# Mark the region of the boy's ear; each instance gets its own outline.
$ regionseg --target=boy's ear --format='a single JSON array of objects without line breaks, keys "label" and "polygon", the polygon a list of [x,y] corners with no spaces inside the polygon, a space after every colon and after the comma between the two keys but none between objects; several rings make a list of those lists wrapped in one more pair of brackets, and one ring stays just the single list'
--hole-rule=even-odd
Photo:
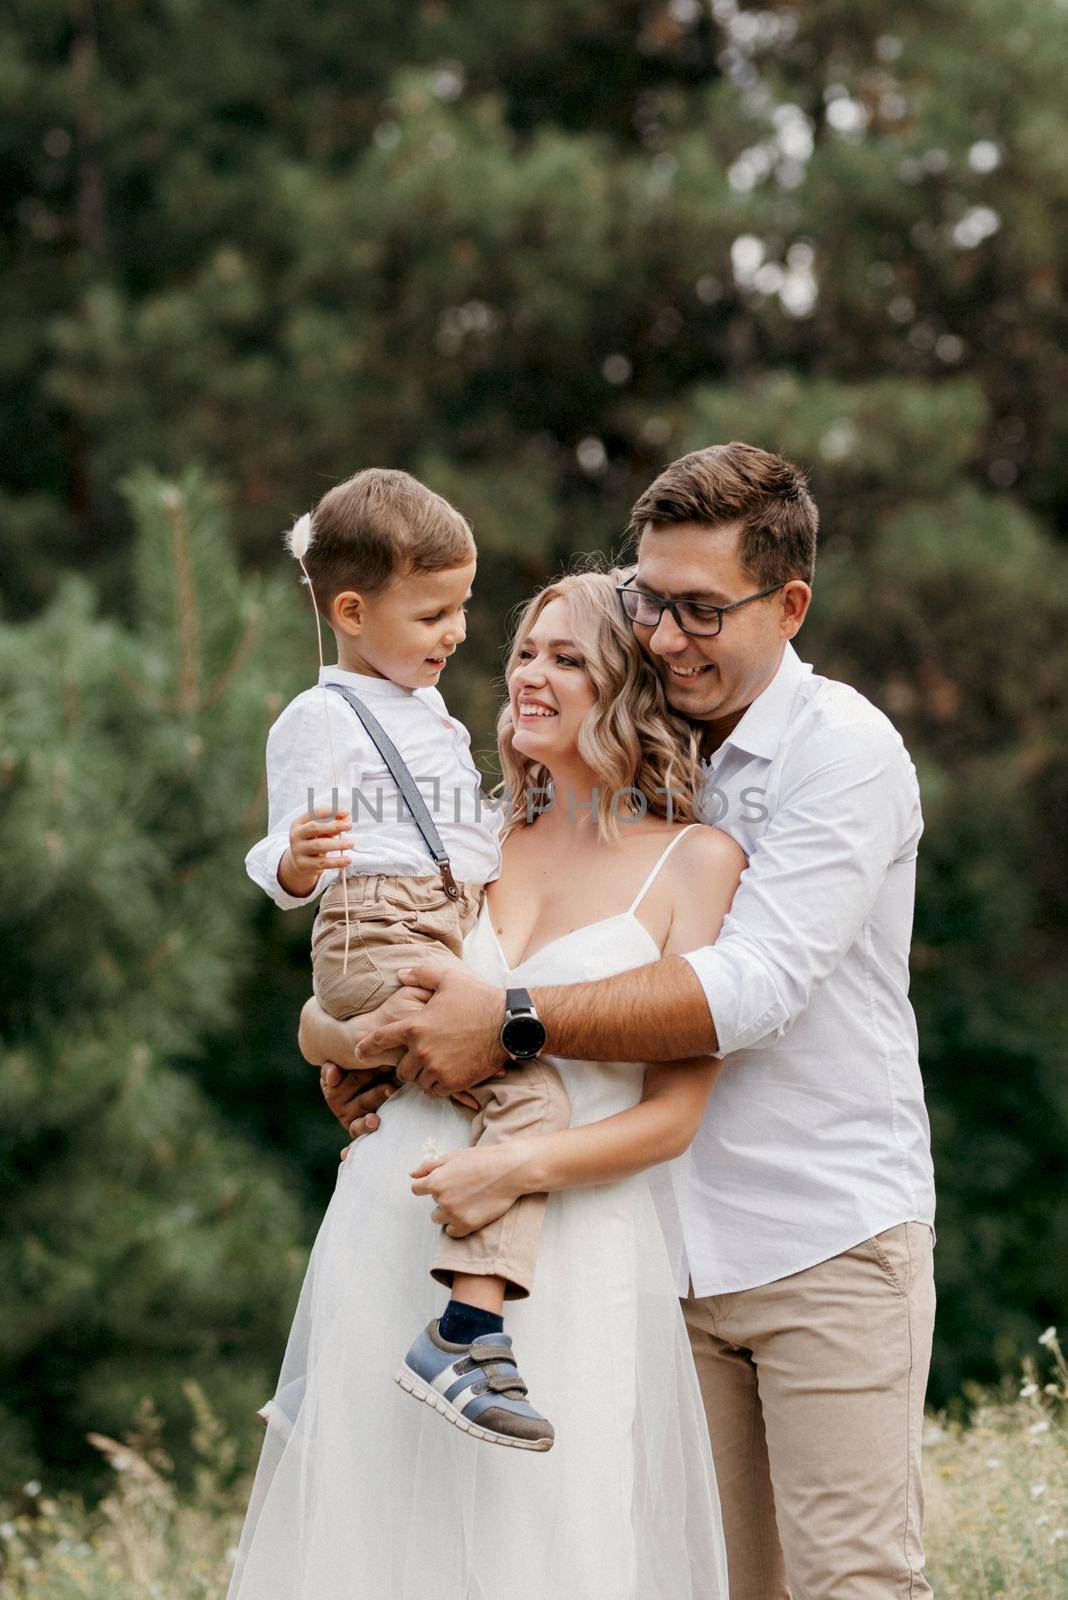
[{"label": "boy's ear", "polygon": [[358,592],[349,590],[339,593],[334,599],[331,607],[332,625],[336,631],[352,636],[358,636],[364,629],[366,617],[366,606],[363,598]]}]

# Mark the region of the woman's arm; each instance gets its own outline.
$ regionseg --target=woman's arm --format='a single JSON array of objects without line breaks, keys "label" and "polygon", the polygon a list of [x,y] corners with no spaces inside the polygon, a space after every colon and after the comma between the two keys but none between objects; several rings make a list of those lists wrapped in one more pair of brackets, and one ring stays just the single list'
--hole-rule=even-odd
[{"label": "woman's arm", "polygon": [[[458,1237],[502,1214],[520,1195],[616,1181],[681,1154],[693,1140],[722,1063],[707,1055],[647,1067],[640,1104],[597,1122],[555,1133],[511,1140],[485,1149],[462,1150],[416,1169],[413,1192],[433,1195],[439,1203],[433,1220],[445,1222]],[[739,848],[725,849],[722,835],[703,829],[691,835],[674,853],[671,862],[678,886],[665,955],[692,948],[694,938],[711,944],[717,938],[746,861]],[[694,894],[694,882],[701,884],[701,895]]]},{"label": "woman's arm", "polygon": [[298,1045],[306,1061],[315,1066],[332,1061],[347,1069],[352,1069],[355,1050],[366,1034],[373,1030],[377,1019],[384,1016],[385,1008],[343,1021],[334,1018],[322,1008],[315,997],[311,996],[305,1003],[301,1015],[298,1033]]},{"label": "woman's arm", "polygon": [[707,1099],[723,1063],[708,1056],[647,1067],[643,1096],[638,1105],[594,1123],[556,1133],[515,1141],[517,1193],[542,1192],[616,1181],[682,1154],[690,1145],[701,1122]]}]

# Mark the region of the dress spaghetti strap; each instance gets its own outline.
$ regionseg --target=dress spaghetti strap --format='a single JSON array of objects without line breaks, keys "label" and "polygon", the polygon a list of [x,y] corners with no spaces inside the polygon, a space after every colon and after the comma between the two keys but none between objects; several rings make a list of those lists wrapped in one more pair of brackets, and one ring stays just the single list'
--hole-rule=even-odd
[{"label": "dress spaghetti strap", "polygon": [[669,843],[657,860],[627,912],[626,915],[634,915],[638,907],[655,880],[662,867],[672,852],[685,836],[695,827],[703,825],[698,823],[692,823],[681,830]]}]

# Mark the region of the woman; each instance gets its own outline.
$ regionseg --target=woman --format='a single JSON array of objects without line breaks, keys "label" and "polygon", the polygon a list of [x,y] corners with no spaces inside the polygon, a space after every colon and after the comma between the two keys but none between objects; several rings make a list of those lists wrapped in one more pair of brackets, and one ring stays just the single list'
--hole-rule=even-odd
[{"label": "woman", "polygon": [[[705,1059],[661,1065],[556,1061],[573,1104],[569,1130],[468,1152],[466,1115],[450,1102],[404,1087],[383,1107],[379,1132],[357,1145],[343,1166],[313,1253],[289,1343],[231,1588],[231,1600],[483,1600],[719,1600],[727,1595],[722,1538],[706,1427],[665,1239],[643,1168],[680,1156],[695,1134],[718,1064]],[[505,781],[514,793],[501,870],[463,954],[490,982],[531,987],[602,977],[715,940],[745,860],[727,835],[692,823],[697,770],[694,736],[666,710],[659,685],[618,609],[614,575],[593,573],[561,579],[535,598],[520,621],[507,671],[508,697],[498,728]],[[477,1445],[394,1386],[397,1330],[440,1314],[442,1291],[427,1274],[437,1238],[413,1190],[436,1197],[443,1215],[500,1215],[519,1193],[550,1190],[533,1295],[510,1306],[508,1322],[528,1380],[556,1425],[556,1447],[546,1456]],[[345,1059],[343,1026],[323,1016],[319,1056]],[[527,808],[533,790],[552,792],[551,809]],[[676,821],[665,816],[665,790],[671,790]],[[426,1160],[427,1145],[455,1154]]]}]

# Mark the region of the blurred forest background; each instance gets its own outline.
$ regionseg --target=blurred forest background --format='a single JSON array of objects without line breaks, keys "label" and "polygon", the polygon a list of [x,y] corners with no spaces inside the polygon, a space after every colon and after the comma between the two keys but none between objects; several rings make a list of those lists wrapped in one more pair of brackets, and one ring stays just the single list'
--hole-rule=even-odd
[{"label": "blurred forest background", "polygon": [[470,637],[445,687],[490,770],[505,613],[578,551],[614,548],[633,497],[681,450],[737,437],[783,451],[808,466],[824,522],[814,610],[800,644],[819,671],[851,680],[896,720],[919,766],[926,812],[913,984],[938,1159],[940,1320],[931,1398],[939,1405],[1012,1367],[1043,1325],[1064,1319],[1068,1224],[1068,941],[1068,354],[1068,9],[1062,0],[799,0],[750,6],[735,0],[352,0],[11,0],[0,23],[0,380],[0,1001],[0,1480],[88,1481],[87,1430],[121,1433],[144,1394],[156,1399],[180,1453],[191,1378],[253,1451],[251,1413],[273,1382],[309,1242],[333,1182],[339,1141],[293,1038],[308,975],[309,914],[280,915],[244,878],[242,855],[264,823],[263,744],[269,722],[317,668],[311,617],[279,535],[330,484],[366,464],[405,465],[456,501],[472,520],[483,553]]}]

